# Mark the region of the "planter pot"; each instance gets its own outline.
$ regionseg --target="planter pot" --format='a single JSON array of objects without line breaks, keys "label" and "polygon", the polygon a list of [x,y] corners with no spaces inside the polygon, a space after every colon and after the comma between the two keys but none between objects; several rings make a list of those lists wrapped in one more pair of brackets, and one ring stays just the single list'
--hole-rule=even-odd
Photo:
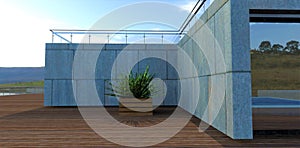
[{"label": "planter pot", "polygon": [[145,99],[127,98],[119,98],[119,115],[132,116],[152,116],[153,114],[152,98]]}]

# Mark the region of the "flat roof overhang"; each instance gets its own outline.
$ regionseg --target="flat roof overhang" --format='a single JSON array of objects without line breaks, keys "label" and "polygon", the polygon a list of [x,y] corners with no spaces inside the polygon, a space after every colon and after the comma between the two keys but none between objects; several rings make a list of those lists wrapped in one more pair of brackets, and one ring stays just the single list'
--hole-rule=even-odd
[{"label": "flat roof overhang", "polygon": [[251,9],[249,10],[250,16],[250,22],[258,22],[269,23],[267,22],[274,23],[300,23],[300,10],[289,10],[263,9]]}]

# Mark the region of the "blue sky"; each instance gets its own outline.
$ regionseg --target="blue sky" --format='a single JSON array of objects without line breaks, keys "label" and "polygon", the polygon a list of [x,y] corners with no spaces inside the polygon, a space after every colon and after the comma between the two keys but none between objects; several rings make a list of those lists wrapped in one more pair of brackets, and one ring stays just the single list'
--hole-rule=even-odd
[{"label": "blue sky", "polygon": [[[0,67],[37,67],[44,66],[45,50],[45,43],[51,42],[51,34],[49,29],[88,29],[101,18],[122,7],[138,3],[149,2],[149,0],[0,0],[0,15],[1,21],[0,26],[1,32]],[[251,47],[256,48],[259,44],[261,40],[267,39],[272,41],[272,43],[278,43],[285,44],[285,42],[291,39],[299,39],[299,25],[292,25],[286,26],[278,25],[263,25],[255,24],[251,26]],[[171,17],[180,24],[183,22],[187,14],[192,8],[196,2],[196,0],[157,0],[154,2],[161,2],[177,6],[179,8],[178,13]],[[148,24],[143,26],[138,24],[136,27],[152,29],[166,29],[165,26],[157,26]],[[161,9],[153,10],[162,16],[165,16],[166,10]],[[118,19],[128,19],[130,16]],[[208,0],[209,4],[214,0]],[[141,10],[141,15],[143,15],[143,10]],[[177,26],[172,26],[176,28]]]},{"label": "blue sky", "polygon": [[252,23],[250,29],[250,43],[251,49],[257,49],[262,40],[266,40],[270,41],[272,45],[275,44],[280,44],[284,46],[285,48],[285,46],[288,41],[295,40],[300,41],[300,24],[290,23]]},{"label": "blue sky", "polygon": [[[121,7],[139,2],[148,2],[144,0],[0,0],[0,15],[1,21],[0,25],[1,31],[1,40],[2,46],[0,50],[0,67],[35,67],[44,66],[45,50],[45,43],[51,42],[51,34],[49,29],[88,29],[100,18]],[[185,14],[192,8],[196,1],[194,0],[161,0],[156,2],[168,3],[180,7],[183,14]],[[154,10],[159,12],[160,10]]]},{"label": "blue sky", "polygon": [[[74,27],[87,28],[91,25],[97,20],[115,9],[117,9],[120,7],[132,4],[139,2],[147,2],[150,0],[9,0],[9,3],[16,7],[21,9],[26,12],[35,16],[41,17],[45,17],[49,19],[58,21],[67,25],[74,25]],[[156,0],[159,2],[163,2],[178,5],[187,5],[195,2],[195,0],[175,0],[175,4],[173,0]]]}]

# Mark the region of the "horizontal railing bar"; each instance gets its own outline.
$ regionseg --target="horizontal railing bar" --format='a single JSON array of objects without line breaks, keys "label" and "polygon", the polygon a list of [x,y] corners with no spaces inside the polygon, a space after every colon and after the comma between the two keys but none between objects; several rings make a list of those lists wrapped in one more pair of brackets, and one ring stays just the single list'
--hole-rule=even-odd
[{"label": "horizontal railing bar", "polygon": [[71,32],[69,33],[78,32],[137,32],[148,33],[148,32],[150,33],[157,32],[161,33],[168,32],[178,33],[180,31],[178,30],[90,30],[74,29],[50,29],[50,31],[55,32]]},{"label": "horizontal railing bar", "polygon": [[69,32],[56,32],[54,33],[61,34],[92,34],[90,35],[95,34],[124,34],[122,35],[128,34],[126,35],[132,34],[136,35],[141,34],[145,34],[150,35],[148,34],[159,35],[179,35],[179,33],[123,33],[115,32],[117,33],[107,32],[71,32],[73,33]]}]

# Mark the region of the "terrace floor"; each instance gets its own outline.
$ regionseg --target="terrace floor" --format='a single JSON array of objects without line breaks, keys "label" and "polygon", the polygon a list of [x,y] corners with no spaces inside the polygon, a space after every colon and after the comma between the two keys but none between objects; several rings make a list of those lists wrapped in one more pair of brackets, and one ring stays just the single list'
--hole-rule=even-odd
[{"label": "terrace floor", "polygon": [[[34,95],[30,95],[10,96],[0,97],[0,147],[37,146],[53,147],[64,146],[71,147],[94,146],[104,147],[119,146],[108,141],[96,134],[86,123],[82,118],[77,108],[73,107],[43,107],[43,95],[39,94]],[[293,133],[270,133],[260,132],[257,130],[289,129],[294,132],[300,130],[300,122],[299,109],[283,109],[279,110],[269,109],[260,109],[253,109],[253,124],[255,132],[253,140],[233,140],[210,126],[205,132],[198,132],[198,127],[200,120],[196,118],[192,118],[186,126],[177,134],[172,138],[155,146],[193,147],[255,147],[300,147],[300,136],[299,132]],[[126,118],[117,116],[117,108],[106,108],[110,113],[121,122],[132,126],[147,126],[162,121],[170,115],[174,108],[162,108],[155,110],[153,117]],[[186,113],[183,109],[182,114]],[[156,137],[147,137],[151,139]]]}]

